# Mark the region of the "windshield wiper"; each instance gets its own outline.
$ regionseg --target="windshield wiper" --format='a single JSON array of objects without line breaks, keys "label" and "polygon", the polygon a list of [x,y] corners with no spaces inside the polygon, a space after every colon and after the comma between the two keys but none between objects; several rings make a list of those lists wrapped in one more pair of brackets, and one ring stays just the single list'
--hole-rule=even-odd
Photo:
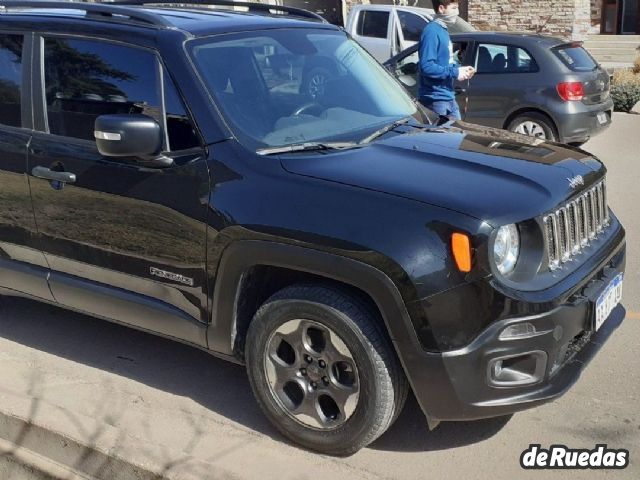
[{"label": "windshield wiper", "polygon": [[410,116],[396,121],[376,131],[358,143],[362,145],[369,143],[390,131],[396,128],[409,122],[413,117]]},{"label": "windshield wiper", "polygon": [[276,147],[269,147],[258,149],[255,153],[266,156],[283,153],[310,151],[333,150],[342,150],[362,147],[379,137],[396,128],[409,122],[414,117],[410,116],[396,121],[378,130],[359,142],[308,142]]},{"label": "windshield wiper", "polygon": [[360,145],[354,142],[308,142],[306,143],[295,144],[279,147],[270,147],[258,149],[256,153],[260,155],[270,155],[284,153],[307,151],[334,150],[340,150],[359,147]]}]

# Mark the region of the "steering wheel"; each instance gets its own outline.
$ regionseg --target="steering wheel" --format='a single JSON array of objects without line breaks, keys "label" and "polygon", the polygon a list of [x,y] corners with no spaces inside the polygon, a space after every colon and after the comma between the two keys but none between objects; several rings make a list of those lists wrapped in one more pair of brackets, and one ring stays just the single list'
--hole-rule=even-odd
[{"label": "steering wheel", "polygon": [[292,114],[293,116],[297,116],[307,112],[307,111],[316,109],[319,113],[323,110],[322,106],[316,102],[310,102],[305,104],[304,104],[296,109]]}]

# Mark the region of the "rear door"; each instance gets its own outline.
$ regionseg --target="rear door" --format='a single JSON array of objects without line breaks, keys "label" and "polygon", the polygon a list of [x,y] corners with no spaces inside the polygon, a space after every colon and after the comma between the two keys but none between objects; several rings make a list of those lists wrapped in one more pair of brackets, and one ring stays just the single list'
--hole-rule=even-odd
[{"label": "rear door", "polygon": [[0,288],[27,293],[41,299],[53,300],[47,284],[48,267],[37,242],[36,225],[30,196],[28,179],[26,175],[27,159],[27,147],[31,138],[31,129],[29,63],[31,49],[30,34],[25,35],[0,31]]},{"label": "rear door", "polygon": [[[204,336],[201,327],[206,321],[205,252],[207,203],[209,184],[204,150],[200,145],[194,126],[174,83],[155,52],[144,48],[97,39],[44,35],[37,43],[35,55],[41,71],[34,93],[36,100],[36,131],[30,144],[28,168],[40,245],[51,268],[50,286],[54,296],[63,305],[167,335],[202,344]],[[143,114],[153,118],[165,129],[165,153],[174,159],[174,166],[163,169],[146,168],[132,159],[105,158],[98,153],[93,133],[95,118],[107,114]],[[67,180],[55,180],[60,174],[68,176]]]},{"label": "rear door", "polygon": [[354,12],[355,18],[350,22],[351,35],[371,54],[381,63],[389,59],[392,55],[392,47],[393,17],[389,10],[382,10],[362,8]]},{"label": "rear door", "polygon": [[479,42],[476,46],[472,64],[476,69],[477,73],[468,83],[467,91],[468,97],[465,120],[469,122],[498,128],[502,128],[509,113],[519,106],[527,104],[530,94],[540,87],[539,68],[534,58],[525,48],[512,45],[483,42]]}]

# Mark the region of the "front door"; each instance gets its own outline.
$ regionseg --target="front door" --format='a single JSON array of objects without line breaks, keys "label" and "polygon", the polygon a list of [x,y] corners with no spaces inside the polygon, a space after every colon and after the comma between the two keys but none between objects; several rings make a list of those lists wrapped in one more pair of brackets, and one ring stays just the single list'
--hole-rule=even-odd
[{"label": "front door", "polygon": [[[417,46],[407,51],[404,57],[389,65],[390,70],[405,87],[414,98],[419,99],[419,94],[420,72],[418,47]],[[470,42],[466,40],[454,40],[453,47],[454,61],[461,65],[471,65]],[[465,114],[468,101],[467,93],[468,89],[468,81],[461,82],[456,80],[455,85],[455,89],[456,99],[459,105],[463,120]]]},{"label": "front door", "polygon": [[395,17],[394,22],[396,26],[397,34],[396,46],[397,51],[393,51],[393,56],[420,42],[422,33],[428,22],[422,17],[412,12],[398,9],[394,10]]},{"label": "front door", "polygon": [[638,27],[640,24],[640,0],[624,0],[622,3],[621,28],[620,34],[635,34],[640,33]]},{"label": "front door", "polygon": [[[101,40],[44,36],[37,44],[35,56],[43,75],[35,92],[37,129],[30,144],[28,167],[40,245],[51,268],[50,286],[55,299],[63,305],[167,335],[202,343],[201,325],[206,321],[205,255],[207,200],[209,185],[205,155],[176,87],[154,51]],[[156,119],[165,131],[165,150],[174,160],[174,166],[163,169],[146,168],[134,159],[103,158],[97,150],[94,137],[94,122],[97,117],[106,114],[144,114]]]},{"label": "front door", "polygon": [[619,33],[619,22],[621,14],[621,8],[622,4],[621,0],[603,0],[602,10],[601,33],[606,34],[611,34],[615,35]]},{"label": "front door", "polygon": [[24,60],[30,58],[30,49],[29,40],[20,34],[0,32],[0,229],[0,287],[10,292],[21,292],[45,300],[53,301],[47,282],[48,268],[43,255],[38,246],[36,227],[30,195],[28,179],[25,174],[27,165],[27,147],[31,138],[31,126],[28,66],[29,62]]}]

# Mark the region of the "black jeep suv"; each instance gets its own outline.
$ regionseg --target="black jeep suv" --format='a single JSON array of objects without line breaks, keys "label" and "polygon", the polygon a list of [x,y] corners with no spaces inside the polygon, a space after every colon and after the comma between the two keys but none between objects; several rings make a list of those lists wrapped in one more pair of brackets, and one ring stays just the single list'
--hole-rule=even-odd
[{"label": "black jeep suv", "polygon": [[[411,388],[432,428],[441,420],[462,420],[504,415],[552,400],[566,391],[625,317],[620,301],[625,255],[624,229],[607,206],[605,166],[587,152],[497,130],[463,123],[445,123],[413,102],[400,85],[342,30],[305,11],[284,7],[192,0],[189,4],[212,4],[219,7],[152,5],[139,1],[92,3],[0,1],[0,286],[3,294],[34,298],[188,343],[225,359],[246,364],[251,386],[264,413],[283,434],[306,447],[333,454],[351,454],[380,436],[399,414]],[[331,80],[313,85],[324,94],[315,96],[302,86],[320,70],[332,71]]]}]

